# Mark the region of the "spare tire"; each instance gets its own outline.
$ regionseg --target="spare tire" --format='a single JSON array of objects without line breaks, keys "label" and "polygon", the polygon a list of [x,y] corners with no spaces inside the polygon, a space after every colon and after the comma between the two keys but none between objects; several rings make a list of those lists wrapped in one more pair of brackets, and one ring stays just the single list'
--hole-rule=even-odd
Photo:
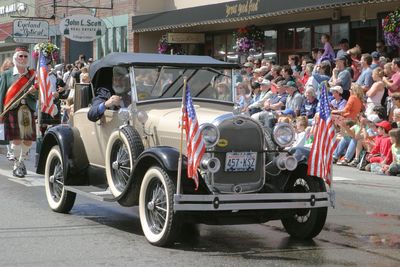
[{"label": "spare tire", "polygon": [[143,152],[144,148],[141,138],[136,129],[129,125],[113,132],[110,137],[107,145],[105,161],[107,180],[111,193],[117,198],[124,192],[132,175],[134,163],[138,156]]}]

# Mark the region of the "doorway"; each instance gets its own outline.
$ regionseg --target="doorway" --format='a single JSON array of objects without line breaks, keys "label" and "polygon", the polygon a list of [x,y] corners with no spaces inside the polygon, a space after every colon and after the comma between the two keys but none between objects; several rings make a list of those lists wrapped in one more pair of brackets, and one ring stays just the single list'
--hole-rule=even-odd
[{"label": "doorway", "polygon": [[364,28],[354,28],[350,30],[351,42],[350,47],[354,47],[357,44],[361,47],[362,53],[370,53],[376,50],[376,41],[377,31],[376,27],[368,27]]}]

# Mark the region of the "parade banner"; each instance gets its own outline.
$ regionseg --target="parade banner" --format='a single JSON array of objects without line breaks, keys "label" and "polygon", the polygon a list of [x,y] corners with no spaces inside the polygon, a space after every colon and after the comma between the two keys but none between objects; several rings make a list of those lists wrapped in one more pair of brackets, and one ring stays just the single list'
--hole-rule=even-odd
[{"label": "parade banner", "polygon": [[61,34],[67,38],[79,42],[85,42],[92,41],[100,37],[105,34],[106,29],[105,24],[101,19],[88,15],[74,15],[65,18],[61,20],[60,25],[59,24]]}]

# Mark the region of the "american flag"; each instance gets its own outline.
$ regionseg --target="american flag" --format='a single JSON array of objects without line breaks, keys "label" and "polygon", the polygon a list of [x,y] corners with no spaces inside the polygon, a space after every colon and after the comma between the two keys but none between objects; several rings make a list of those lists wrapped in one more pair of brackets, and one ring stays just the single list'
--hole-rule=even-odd
[{"label": "american flag", "polygon": [[39,63],[39,85],[40,93],[41,107],[41,111],[50,115],[53,117],[57,114],[58,110],[56,105],[54,104],[54,100],[52,92],[52,86],[56,86],[51,84],[51,80],[49,76],[49,73],[47,69],[47,60],[45,56],[41,54],[40,56]]},{"label": "american flag", "polygon": [[205,144],[202,137],[197,119],[190,92],[189,85],[186,89],[185,104],[183,107],[182,116],[183,126],[185,130],[186,134],[187,148],[187,156],[188,160],[187,167],[187,175],[194,180],[197,189],[199,183],[197,169],[200,163],[201,158],[205,152]]},{"label": "american flag", "polygon": [[314,134],[314,140],[311,148],[310,155],[308,162],[308,169],[307,174],[311,176],[315,176],[323,178],[327,183],[330,187],[332,180],[332,163],[333,153],[337,145],[334,126],[331,117],[328,98],[326,85],[323,83],[321,90],[322,92],[320,96],[319,107],[319,118],[317,121],[316,130]]}]

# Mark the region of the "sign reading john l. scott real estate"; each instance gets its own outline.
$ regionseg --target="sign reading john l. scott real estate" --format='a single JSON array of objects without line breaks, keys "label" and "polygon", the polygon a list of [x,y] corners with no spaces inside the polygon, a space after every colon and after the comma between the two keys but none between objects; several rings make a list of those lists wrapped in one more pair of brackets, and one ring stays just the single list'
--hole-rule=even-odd
[{"label": "sign reading john l. scott real estate", "polygon": [[89,15],[74,15],[65,18],[61,20],[60,25],[60,30],[61,34],[70,39],[76,41],[81,42],[85,42],[92,41],[102,36],[105,32],[105,26],[104,22],[100,19]]}]

